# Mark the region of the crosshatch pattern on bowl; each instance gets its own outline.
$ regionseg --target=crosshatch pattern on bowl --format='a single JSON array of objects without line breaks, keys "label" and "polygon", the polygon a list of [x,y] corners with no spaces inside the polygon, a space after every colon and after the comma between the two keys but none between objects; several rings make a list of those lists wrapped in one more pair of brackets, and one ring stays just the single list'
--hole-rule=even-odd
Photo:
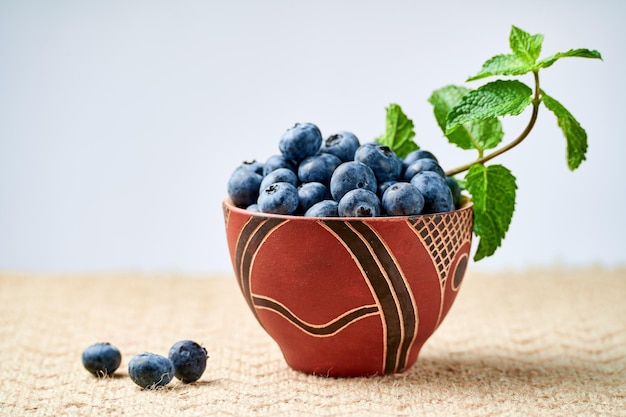
[{"label": "crosshatch pattern on bowl", "polygon": [[[453,212],[398,218],[349,219],[345,218],[310,219],[292,216],[265,215],[236,208],[224,203],[224,210],[233,268],[242,293],[252,312],[265,329],[279,344],[289,364],[295,369],[311,373],[335,373],[339,376],[357,374],[380,374],[400,372],[411,366],[424,342],[440,324],[450,307],[463,278],[471,245],[473,216],[471,204]],[[350,357],[359,344],[359,337],[363,343],[377,345],[362,361]],[[304,359],[297,349],[318,344],[315,348],[304,349]],[[328,276],[320,276],[314,271],[317,265]],[[329,273],[334,265],[338,265],[336,273]]]}]

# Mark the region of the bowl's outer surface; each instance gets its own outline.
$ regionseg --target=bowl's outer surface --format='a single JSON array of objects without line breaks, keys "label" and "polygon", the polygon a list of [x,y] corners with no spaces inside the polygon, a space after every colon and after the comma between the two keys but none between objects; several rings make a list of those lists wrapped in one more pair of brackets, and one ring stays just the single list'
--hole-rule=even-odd
[{"label": "bowl's outer surface", "polygon": [[402,372],[414,363],[423,344],[433,333],[447,313],[461,284],[468,261],[472,235],[473,212],[471,204],[453,212],[419,216],[358,219],[318,219],[260,214],[237,208],[224,201],[224,212],[228,245],[236,277],[249,307],[262,326],[279,345],[287,362],[292,368],[303,372],[333,376],[357,376]]}]

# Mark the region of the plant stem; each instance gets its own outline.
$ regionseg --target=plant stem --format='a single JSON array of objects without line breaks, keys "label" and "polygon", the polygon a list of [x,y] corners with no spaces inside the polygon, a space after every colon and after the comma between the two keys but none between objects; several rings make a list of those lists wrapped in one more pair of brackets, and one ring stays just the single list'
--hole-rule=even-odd
[{"label": "plant stem", "polygon": [[529,134],[533,128],[538,115],[540,100],[540,86],[538,74],[538,70],[533,72],[535,84],[534,94],[532,104],[532,111],[530,120],[523,132],[514,140],[508,144],[490,154],[483,156],[472,162],[458,167],[445,172],[447,176],[452,176],[468,170],[472,166],[476,164],[482,164],[513,148],[523,141]]}]

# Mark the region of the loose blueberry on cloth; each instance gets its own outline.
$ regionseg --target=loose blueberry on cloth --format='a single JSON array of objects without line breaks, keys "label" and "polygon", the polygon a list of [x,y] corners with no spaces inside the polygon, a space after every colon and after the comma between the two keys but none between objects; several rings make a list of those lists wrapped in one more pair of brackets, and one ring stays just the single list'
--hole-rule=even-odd
[{"label": "loose blueberry on cloth", "polygon": [[131,380],[144,389],[153,389],[167,385],[175,377],[175,369],[171,360],[163,356],[147,352],[135,355],[128,364],[128,370]]},{"label": "loose blueberry on cloth", "polygon": [[168,356],[175,368],[175,377],[185,383],[195,382],[201,377],[205,370],[208,356],[206,349],[196,342],[189,340],[182,340],[177,342],[170,348]]},{"label": "loose blueberry on cloth", "polygon": [[109,343],[95,343],[84,350],[82,354],[82,362],[84,367],[91,373],[100,377],[110,375],[117,370],[121,362],[121,353],[117,348]]}]

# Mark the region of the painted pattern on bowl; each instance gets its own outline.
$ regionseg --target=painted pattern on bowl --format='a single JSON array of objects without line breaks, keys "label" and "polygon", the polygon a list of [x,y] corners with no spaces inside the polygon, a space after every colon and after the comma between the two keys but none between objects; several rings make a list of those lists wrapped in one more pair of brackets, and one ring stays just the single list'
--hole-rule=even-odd
[{"label": "painted pattern on bowl", "polygon": [[248,306],[265,331],[278,343],[289,366],[306,373],[334,376],[351,376],[374,375],[402,372],[414,364],[421,348],[445,317],[461,285],[468,261],[471,244],[473,215],[471,203],[454,212],[405,217],[351,218],[311,218],[263,214],[246,211],[225,201],[223,205],[229,250],[236,278]]}]

